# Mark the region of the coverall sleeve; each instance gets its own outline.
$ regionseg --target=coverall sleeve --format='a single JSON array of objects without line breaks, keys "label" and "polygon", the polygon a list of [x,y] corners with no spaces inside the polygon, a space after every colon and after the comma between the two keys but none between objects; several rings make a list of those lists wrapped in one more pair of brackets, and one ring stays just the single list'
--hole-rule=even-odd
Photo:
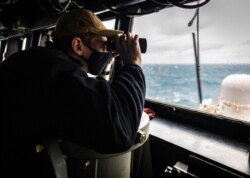
[{"label": "coverall sleeve", "polygon": [[145,78],[141,67],[136,65],[125,65],[119,72],[114,80],[110,83],[104,80],[99,80],[88,77],[77,70],[68,75],[57,77],[56,81],[53,81],[53,90],[51,100],[55,110],[60,114],[56,114],[58,119],[57,123],[59,136],[65,139],[90,148],[103,153],[111,153],[123,151],[131,147],[134,142],[139,125],[145,101]]}]

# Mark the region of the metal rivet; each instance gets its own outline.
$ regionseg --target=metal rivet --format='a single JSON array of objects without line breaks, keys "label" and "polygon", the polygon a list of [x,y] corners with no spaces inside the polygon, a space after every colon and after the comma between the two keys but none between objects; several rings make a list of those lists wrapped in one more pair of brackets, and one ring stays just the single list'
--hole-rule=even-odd
[{"label": "metal rivet", "polygon": [[88,160],[86,160],[86,162],[85,160],[83,164],[84,168],[85,169],[90,165],[90,161]]}]

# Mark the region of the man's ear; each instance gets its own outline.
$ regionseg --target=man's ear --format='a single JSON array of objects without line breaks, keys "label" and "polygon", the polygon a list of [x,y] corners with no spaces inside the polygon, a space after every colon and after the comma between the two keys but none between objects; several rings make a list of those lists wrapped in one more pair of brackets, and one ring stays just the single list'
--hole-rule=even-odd
[{"label": "man's ear", "polygon": [[71,46],[73,51],[78,55],[82,55],[84,48],[83,44],[80,38],[78,37],[74,37],[71,42]]}]

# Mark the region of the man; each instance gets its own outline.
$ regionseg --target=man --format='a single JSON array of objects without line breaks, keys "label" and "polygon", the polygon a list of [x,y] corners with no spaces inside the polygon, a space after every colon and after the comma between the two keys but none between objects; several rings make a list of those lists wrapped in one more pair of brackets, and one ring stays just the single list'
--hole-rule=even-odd
[{"label": "man", "polygon": [[[88,10],[79,9],[66,13],[60,17],[55,27],[53,47],[49,48],[40,47],[16,53],[8,58],[0,65],[1,115],[1,156],[3,168],[2,177],[16,176],[21,177],[30,177],[37,168],[36,161],[36,145],[42,143],[47,139],[53,137],[58,139],[67,140],[103,153],[111,153],[124,151],[130,148],[133,144],[143,110],[145,95],[145,84],[144,75],[140,66],[141,62],[141,54],[137,35],[124,34],[120,31],[106,29],[98,17]],[[111,83],[105,80],[88,77],[87,72],[98,76],[112,57],[110,52],[106,52],[106,44],[108,36],[116,36],[116,49],[115,53],[120,55],[123,66]]]}]

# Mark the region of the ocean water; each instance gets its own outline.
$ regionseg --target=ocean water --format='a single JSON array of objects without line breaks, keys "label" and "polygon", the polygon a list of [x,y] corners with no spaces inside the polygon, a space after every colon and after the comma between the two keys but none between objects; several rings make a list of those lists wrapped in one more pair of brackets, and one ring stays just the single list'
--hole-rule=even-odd
[{"label": "ocean water", "polygon": [[[198,109],[200,102],[199,104],[199,99],[197,81],[196,76],[195,65],[191,64],[147,64],[142,66],[145,74],[147,88],[146,93],[146,97],[152,99],[167,103],[194,108]],[[212,103],[216,103],[219,99],[221,83],[225,77],[231,74],[250,74],[250,64],[202,64],[200,67],[200,72],[202,95],[202,99],[211,101]]]}]

